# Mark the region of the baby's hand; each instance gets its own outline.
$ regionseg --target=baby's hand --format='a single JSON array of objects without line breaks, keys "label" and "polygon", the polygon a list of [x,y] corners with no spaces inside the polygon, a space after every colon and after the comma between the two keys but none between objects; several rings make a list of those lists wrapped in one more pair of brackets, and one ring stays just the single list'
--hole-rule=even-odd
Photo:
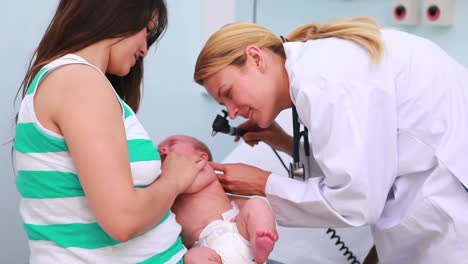
[{"label": "baby's hand", "polygon": [[198,155],[192,155],[174,152],[170,152],[172,153],[168,153],[162,165],[162,171],[161,178],[165,178],[175,185],[179,193],[180,193],[187,189],[193,182],[195,178],[202,168],[204,168],[207,162],[206,160],[200,159]]}]

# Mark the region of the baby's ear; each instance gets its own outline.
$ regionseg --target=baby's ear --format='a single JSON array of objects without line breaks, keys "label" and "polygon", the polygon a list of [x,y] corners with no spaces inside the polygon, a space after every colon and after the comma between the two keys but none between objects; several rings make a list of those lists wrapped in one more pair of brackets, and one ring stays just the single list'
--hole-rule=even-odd
[{"label": "baby's ear", "polygon": [[207,153],[203,152],[201,152],[200,155],[201,159],[208,160],[209,158]]}]

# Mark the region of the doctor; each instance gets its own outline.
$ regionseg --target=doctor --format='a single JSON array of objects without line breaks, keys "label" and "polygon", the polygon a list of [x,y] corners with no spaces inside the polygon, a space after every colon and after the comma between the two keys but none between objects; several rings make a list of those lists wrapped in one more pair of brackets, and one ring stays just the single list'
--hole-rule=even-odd
[{"label": "doctor", "polygon": [[221,172],[219,179],[228,192],[247,195],[262,195],[267,197],[280,224],[287,226],[314,227],[349,227],[371,225],[380,263],[411,264],[450,263],[468,263],[468,193],[464,186],[468,186],[468,71],[437,46],[428,40],[392,29],[380,29],[371,18],[360,17],[351,19],[339,19],[326,24],[309,24],[297,28],[285,38],[280,38],[261,26],[249,23],[235,23],[223,27],[208,40],[197,60],[194,77],[221,104],[225,105],[231,119],[241,116],[250,120],[239,126],[250,131],[242,138],[252,145],[261,140],[276,149],[293,154],[293,139],[273,121],[280,112],[295,105],[300,122],[308,128],[311,154],[308,159],[301,153],[309,179],[304,182],[295,180],[243,164],[212,164]]}]

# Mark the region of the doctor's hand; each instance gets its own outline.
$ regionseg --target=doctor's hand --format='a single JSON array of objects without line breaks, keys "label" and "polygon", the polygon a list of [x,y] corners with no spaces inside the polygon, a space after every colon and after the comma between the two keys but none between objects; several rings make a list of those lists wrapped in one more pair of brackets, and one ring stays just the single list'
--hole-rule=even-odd
[{"label": "doctor's hand", "polygon": [[[282,127],[275,122],[267,128],[261,128],[252,121],[248,120],[249,121],[243,123],[238,126],[238,128],[243,129],[247,131],[242,137],[247,144],[253,147],[260,141],[263,141],[271,147],[277,150],[282,151],[292,156],[293,150],[293,137],[286,133],[282,128]],[[239,137],[235,137],[235,141],[239,141]]]},{"label": "doctor's hand", "polygon": [[265,189],[267,180],[271,172],[265,171],[255,167],[248,165],[239,163],[235,164],[223,164],[211,162],[209,163],[213,168],[214,170],[222,172],[222,174],[217,174],[219,180],[225,191],[229,193],[249,196],[254,195],[265,196]]}]

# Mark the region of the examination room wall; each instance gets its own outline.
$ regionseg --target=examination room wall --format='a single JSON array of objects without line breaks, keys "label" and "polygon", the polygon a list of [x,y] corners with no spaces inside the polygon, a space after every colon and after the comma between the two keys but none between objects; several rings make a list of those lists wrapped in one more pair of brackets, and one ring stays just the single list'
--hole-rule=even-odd
[{"label": "examination room wall", "polygon": [[[209,98],[192,79],[195,60],[201,47],[201,0],[167,0],[169,15],[169,26],[162,40],[150,50],[145,62],[144,92],[142,104],[138,116],[156,144],[164,138],[175,133],[192,135],[206,142],[212,149],[216,160],[221,160],[234,146],[233,142],[224,137],[211,137],[211,124],[216,114],[223,108]],[[29,252],[18,209],[19,197],[15,185],[15,180],[10,157],[11,144],[3,144],[12,139],[14,130],[14,117],[19,107],[19,101],[14,105],[13,100],[25,72],[28,61],[34,49],[38,44],[55,10],[58,0],[48,0],[36,1],[28,0],[26,1],[3,1],[0,10],[0,31],[1,41],[0,57],[2,62],[0,66],[2,83],[0,91],[0,167],[1,171],[0,180],[0,263],[11,264],[28,263]]]},{"label": "examination room wall", "polygon": [[392,8],[392,0],[257,0],[256,14],[253,15],[255,0],[238,0],[238,18],[247,21],[252,21],[253,17],[256,17],[256,22],[268,28],[278,35],[286,35],[295,28],[302,24],[314,22],[325,22],[338,17],[371,16],[375,18],[381,26],[399,28],[403,30],[432,40],[439,45],[453,57],[461,63],[468,66],[468,1],[464,0],[454,0],[455,9],[453,26],[439,26],[441,27],[423,25],[421,20],[420,24],[409,26],[397,26],[391,24]]}]

